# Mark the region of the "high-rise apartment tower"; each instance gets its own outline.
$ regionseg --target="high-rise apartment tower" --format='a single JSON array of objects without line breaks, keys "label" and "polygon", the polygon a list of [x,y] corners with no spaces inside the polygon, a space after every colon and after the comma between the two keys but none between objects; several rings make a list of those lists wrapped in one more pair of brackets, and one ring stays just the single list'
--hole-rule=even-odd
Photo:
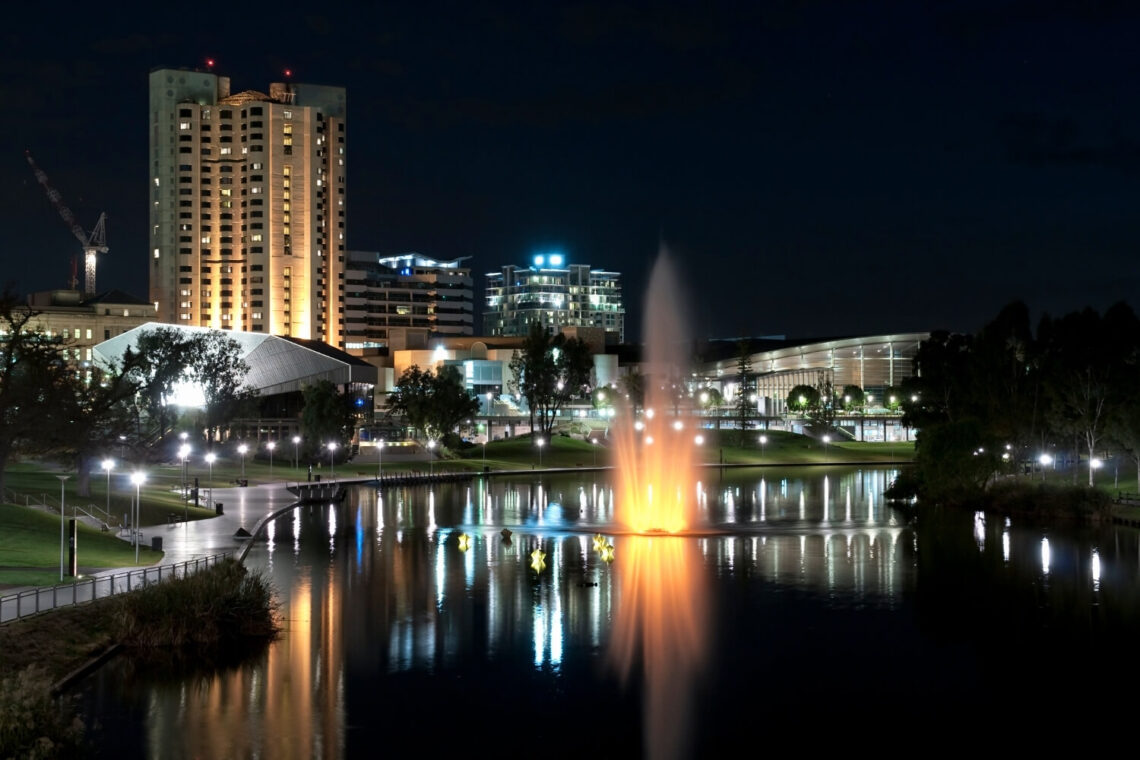
[{"label": "high-rise apartment tower", "polygon": [[346,162],[345,89],[288,82],[270,84],[268,94],[255,91],[230,92],[230,79],[208,72],[179,69],[155,69],[149,77],[150,296],[160,320],[174,324],[240,330],[318,340],[337,347],[344,346],[343,278],[346,237]]}]

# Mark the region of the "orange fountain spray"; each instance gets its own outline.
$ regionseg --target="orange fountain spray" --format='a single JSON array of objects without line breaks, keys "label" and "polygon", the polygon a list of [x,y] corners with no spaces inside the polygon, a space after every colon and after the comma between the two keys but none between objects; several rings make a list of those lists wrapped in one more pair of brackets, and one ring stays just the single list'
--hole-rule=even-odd
[{"label": "orange fountain spray", "polygon": [[684,384],[689,346],[686,329],[687,321],[675,270],[666,251],[662,248],[650,278],[644,332],[646,338],[644,408],[638,419],[632,404],[615,425],[615,500],[619,520],[632,531],[643,533],[679,533],[692,527],[695,519],[694,439],[697,432]]}]

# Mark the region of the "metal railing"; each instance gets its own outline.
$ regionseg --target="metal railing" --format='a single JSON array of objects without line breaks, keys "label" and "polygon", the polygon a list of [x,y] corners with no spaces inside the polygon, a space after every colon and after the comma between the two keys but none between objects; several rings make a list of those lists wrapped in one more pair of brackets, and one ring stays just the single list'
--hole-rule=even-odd
[{"label": "metal railing", "polygon": [[59,608],[76,605],[140,589],[167,580],[186,577],[200,570],[208,568],[232,556],[232,551],[186,561],[171,565],[133,569],[125,572],[86,577],[67,584],[31,589],[0,597],[0,624]]}]

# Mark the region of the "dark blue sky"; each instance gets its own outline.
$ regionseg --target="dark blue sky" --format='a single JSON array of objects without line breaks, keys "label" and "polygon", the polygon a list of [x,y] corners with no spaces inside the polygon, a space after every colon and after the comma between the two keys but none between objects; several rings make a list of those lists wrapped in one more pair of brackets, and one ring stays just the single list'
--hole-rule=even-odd
[{"label": "dark blue sky", "polygon": [[78,245],[35,181],[23,151],[33,155],[85,226],[107,212],[110,253],[99,266],[99,284],[146,296],[146,76],[153,66],[198,66],[211,55],[236,89],[264,89],[290,66],[294,80],[347,87],[349,134],[349,247],[394,253],[414,250],[440,258],[470,256],[481,297],[483,273],[557,245],[573,260],[623,272],[636,338],[648,272],[662,238],[673,248],[690,288],[696,337],[778,334],[807,337],[935,329],[974,330],[1012,298],[1056,315],[1088,305],[1101,309],[1136,292],[1140,213],[1139,4],[1126,2],[899,2],[371,3],[337,17],[309,4],[282,2],[213,26],[213,13],[192,4],[157,6],[142,14],[49,8],[2,31],[4,156],[0,156],[0,214],[12,237],[0,252],[1,278],[22,292],[65,286]]}]

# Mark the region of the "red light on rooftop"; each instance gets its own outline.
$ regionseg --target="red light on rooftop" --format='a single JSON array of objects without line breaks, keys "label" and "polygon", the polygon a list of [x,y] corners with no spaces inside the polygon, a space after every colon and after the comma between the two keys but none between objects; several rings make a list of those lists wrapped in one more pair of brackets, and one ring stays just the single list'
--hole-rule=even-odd
[{"label": "red light on rooftop", "polygon": [[292,76],[292,70],[288,68],[284,70],[284,76],[288,78]]},{"label": "red light on rooftop", "polygon": [[211,58],[207,58],[206,61],[206,66],[212,68],[215,64],[215,59]]}]

